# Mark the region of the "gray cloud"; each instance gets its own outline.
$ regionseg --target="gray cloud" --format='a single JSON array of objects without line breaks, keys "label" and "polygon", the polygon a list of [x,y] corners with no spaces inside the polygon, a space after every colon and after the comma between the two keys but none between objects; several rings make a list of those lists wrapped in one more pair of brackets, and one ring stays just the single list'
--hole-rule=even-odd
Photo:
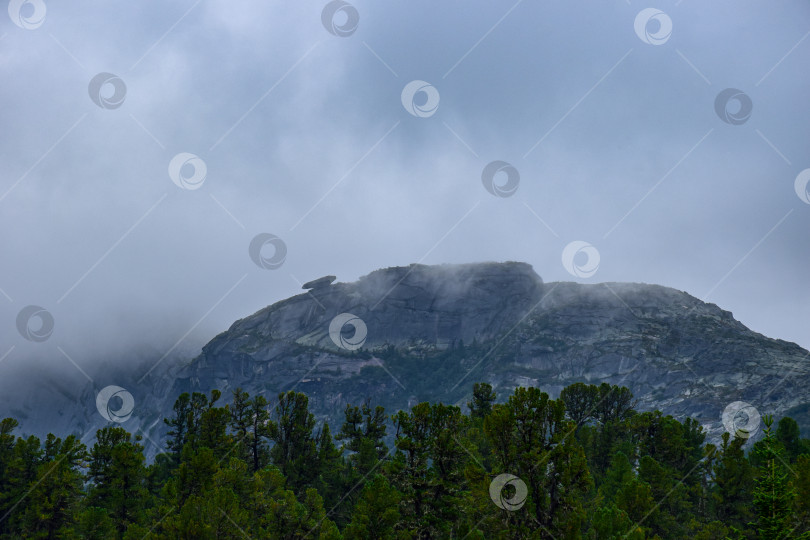
[{"label": "gray cloud", "polygon": [[[330,273],[347,282],[385,265],[519,259],[531,263],[545,281],[574,279],[561,264],[562,249],[573,240],[587,240],[599,249],[602,263],[591,281],[636,281],[669,285],[719,304],[756,331],[809,346],[806,232],[810,223],[810,207],[795,196],[792,180],[810,163],[806,142],[810,137],[807,66],[810,53],[807,3],[666,2],[657,6],[673,19],[673,36],[661,46],[645,44],[635,34],[632,21],[644,5],[625,3],[520,2],[518,6],[495,2],[353,2],[361,16],[358,31],[345,39],[328,34],[320,21],[324,2],[232,4],[223,0],[172,3],[49,3],[45,23],[36,30],[22,30],[0,15],[0,101],[0,248],[0,329],[0,371],[61,357],[57,345],[85,366],[125,357],[141,347],[160,357],[186,335],[174,352],[188,356],[234,320],[299,291],[300,283]],[[16,332],[15,317],[28,304],[44,306],[55,316],[54,334],[44,343],[27,342]],[[436,113],[428,118],[411,117],[399,101],[402,88],[415,78],[433,84],[442,96]],[[509,162],[520,172],[521,184],[512,198],[494,198],[481,185],[481,169],[494,159]],[[282,237],[289,249],[285,264],[277,270],[258,269],[247,254],[251,239],[264,231]],[[168,178],[168,162],[181,151],[203,158],[209,173],[200,189],[183,191]],[[729,87],[742,89],[753,101],[752,118],[739,127],[723,123],[714,112],[715,95]],[[122,107],[105,111],[89,99],[87,85],[98,72],[116,73],[127,85]]]}]

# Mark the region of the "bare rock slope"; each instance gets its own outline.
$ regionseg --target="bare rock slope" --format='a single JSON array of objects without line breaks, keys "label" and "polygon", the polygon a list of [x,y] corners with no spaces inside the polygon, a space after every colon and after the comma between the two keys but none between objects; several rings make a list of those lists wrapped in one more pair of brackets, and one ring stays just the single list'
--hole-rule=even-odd
[{"label": "bare rock slope", "polygon": [[[566,385],[579,381],[627,385],[637,398],[639,410],[659,409],[676,417],[693,416],[715,436],[722,431],[721,413],[733,401],[747,401],[764,414],[782,415],[806,411],[810,402],[810,362],[807,351],[792,343],[768,338],[746,328],[727,311],[682,292],[657,285],[614,283],[587,285],[566,282],[544,283],[527,263],[509,262],[435,266],[415,265],[377,270],[353,283],[332,283],[332,279],[315,280],[312,290],[274,304],[235,323],[203,348],[202,354],[180,372],[169,395],[218,388],[226,394],[237,387],[272,398],[276,393],[292,389],[308,393],[316,416],[338,426],[345,406],[369,400],[392,412],[426,400],[464,405],[475,381],[489,381],[502,397],[518,386],[537,386],[554,397]],[[167,413],[172,403],[160,406]]]}]

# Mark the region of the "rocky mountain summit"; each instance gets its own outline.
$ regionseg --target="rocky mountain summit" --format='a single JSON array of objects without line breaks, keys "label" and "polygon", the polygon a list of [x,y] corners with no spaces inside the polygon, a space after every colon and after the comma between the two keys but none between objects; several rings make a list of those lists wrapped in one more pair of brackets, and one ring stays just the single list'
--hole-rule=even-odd
[{"label": "rocky mountain summit", "polygon": [[80,433],[84,442],[92,444],[95,430],[109,424],[96,409],[101,388],[114,383],[133,395],[134,409],[121,427],[144,436],[148,458],[163,450],[167,431],[162,419],[171,415],[175,399],[181,392],[221,390],[226,403],[237,386],[253,395],[262,393],[272,402],[280,391],[304,391],[317,418],[338,431],[346,404],[379,403],[389,414],[427,400],[466,406],[474,382],[489,382],[503,400],[517,386],[536,386],[556,398],[564,386],[577,382],[604,383],[628,386],[636,397],[638,410],[658,409],[677,418],[695,417],[715,440],[723,430],[722,413],[733,402],[747,402],[761,414],[790,415],[810,434],[810,353],[795,344],[765,337],[746,328],[727,311],[678,290],[655,285],[627,283],[580,284],[567,282],[544,283],[528,263],[511,262],[455,265],[393,267],[375,271],[352,283],[340,283],[329,275],[304,284],[305,292],[271,305],[237,322],[204,346],[200,355],[184,364],[168,358],[153,371],[160,353],[146,354],[138,361],[104,365],[90,385],[63,377],[36,378],[36,384],[7,384],[0,416],[16,416],[31,433]]},{"label": "rocky mountain summit", "polygon": [[276,393],[292,389],[307,393],[317,417],[339,427],[346,403],[358,404],[368,400],[393,412],[426,400],[465,405],[474,382],[487,381],[504,397],[518,386],[537,386],[555,398],[563,387],[576,381],[627,385],[636,396],[638,410],[659,409],[676,417],[692,416],[700,421],[715,439],[723,430],[721,415],[730,402],[750,402],[761,414],[792,415],[803,425],[810,398],[810,353],[793,343],[767,338],[746,328],[727,311],[677,290],[655,285],[624,283],[581,284],[564,282],[544,283],[528,263],[509,262],[456,265],[392,267],[375,271],[353,283],[333,283],[334,275],[308,282],[308,291],[274,304],[236,322],[204,347],[201,355],[179,372],[169,395],[218,388],[226,395],[237,387],[272,398]]}]

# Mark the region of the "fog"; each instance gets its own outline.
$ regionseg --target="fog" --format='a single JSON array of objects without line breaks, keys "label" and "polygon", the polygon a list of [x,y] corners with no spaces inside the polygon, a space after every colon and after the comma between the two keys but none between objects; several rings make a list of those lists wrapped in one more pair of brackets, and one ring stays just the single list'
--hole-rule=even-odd
[{"label": "fog", "polygon": [[[349,282],[378,268],[399,265],[515,260],[529,262],[544,281],[656,283],[680,289],[725,308],[753,330],[809,347],[810,294],[807,283],[810,200],[796,176],[809,167],[810,5],[806,2],[659,2],[663,18],[637,2],[378,2],[355,0],[324,19],[325,1],[232,3],[221,0],[162,2],[46,2],[25,2],[16,13],[0,17],[0,380],[56,372],[81,381],[140,358],[148,366],[194,356],[201,346],[236,320],[299,291],[302,283],[329,273]],[[53,332],[26,316],[22,326],[47,338],[33,340],[18,330],[19,314],[29,305],[43,307],[53,318]],[[561,261],[565,247],[578,240],[598,251],[598,266],[591,260]],[[263,232],[282,242],[264,246],[257,264],[247,248]],[[511,165],[493,176],[488,186],[481,172],[494,160]],[[740,90],[727,103],[715,104],[727,88]]]}]

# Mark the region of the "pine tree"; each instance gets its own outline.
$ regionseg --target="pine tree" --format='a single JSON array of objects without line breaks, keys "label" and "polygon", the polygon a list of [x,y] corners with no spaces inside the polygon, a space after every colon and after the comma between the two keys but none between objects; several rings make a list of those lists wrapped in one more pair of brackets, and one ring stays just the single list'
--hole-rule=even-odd
[{"label": "pine tree", "polygon": [[802,454],[797,459],[795,468],[796,476],[794,483],[797,491],[796,517],[799,524],[796,533],[806,533],[810,532],[810,454]]},{"label": "pine tree", "polygon": [[84,508],[80,511],[76,518],[76,531],[80,538],[88,540],[107,540],[121,537],[117,528],[107,509],[92,506]]},{"label": "pine tree", "polygon": [[395,487],[402,493],[401,511],[404,528],[414,532],[417,538],[448,537],[459,514],[460,492],[463,488],[463,470],[468,456],[458,437],[462,427],[462,416],[458,407],[424,402],[413,407],[410,413],[400,411],[392,417],[396,430],[396,453],[389,469]]},{"label": "pine tree", "polygon": [[759,446],[755,448],[759,461],[758,474],[753,492],[753,505],[757,515],[757,521],[750,525],[755,526],[759,538],[766,540],[780,540],[793,538],[792,533],[796,526],[794,515],[794,500],[796,496],[796,489],[792,486],[785,464],[784,451],[772,430],[773,420],[772,416],[766,415],[762,418],[764,425],[764,437]]},{"label": "pine tree", "polygon": [[345,504],[335,507],[340,503],[347,500],[344,496],[347,489],[344,479],[345,464],[341,452],[336,446],[328,423],[324,423],[316,436],[317,446],[317,460],[314,465],[317,469],[317,476],[313,484],[323,500],[325,507],[329,509],[329,516],[341,526],[345,525],[348,520],[351,508]]},{"label": "pine tree", "polygon": [[492,406],[496,399],[496,395],[489,383],[474,383],[472,400],[467,403],[470,413],[471,418],[477,418],[482,419],[491,412]]},{"label": "pine tree", "polygon": [[641,527],[635,526],[631,521],[627,513],[613,505],[599,507],[594,513],[591,526],[587,534],[588,540],[644,540],[645,536]]},{"label": "pine tree", "polygon": [[634,526],[633,530],[640,528],[646,534],[649,530],[646,524],[647,520],[656,520],[658,511],[652,495],[652,491],[649,485],[637,478],[633,478],[628,483],[624,484],[617,494],[616,499],[616,506],[627,514],[633,524],[643,524]]},{"label": "pine tree", "polygon": [[190,428],[189,424],[190,420],[190,408],[191,396],[187,393],[182,393],[176,400],[173,406],[174,416],[171,418],[164,418],[164,423],[170,428],[167,433],[169,439],[168,444],[169,451],[171,455],[173,464],[176,467],[179,463],[181,454],[184,446],[188,440]]},{"label": "pine tree", "polygon": [[371,407],[367,400],[361,407],[347,405],[344,411],[345,419],[336,439],[342,443],[339,451],[341,455],[346,454],[346,459],[342,462],[340,474],[331,473],[336,483],[332,490],[341,494],[336,502],[334,495],[328,496],[322,491],[326,504],[339,503],[339,507],[334,509],[332,517],[340,525],[345,525],[350,518],[352,508],[361,495],[361,486],[372,471],[382,472],[381,461],[387,457],[388,449],[383,439],[387,432],[385,411],[382,406]]},{"label": "pine tree", "polygon": [[565,405],[566,414],[576,425],[578,430],[590,420],[595,419],[597,411],[596,408],[600,398],[599,387],[579,382],[565,387],[560,394],[560,398]]},{"label": "pine tree", "polygon": [[47,538],[68,537],[74,534],[73,522],[79,506],[82,484],[82,475],[80,469],[86,458],[87,454],[85,445],[81,444],[76,436],[70,435],[63,440],[48,433],[45,445],[44,460],[37,468],[37,478],[25,496],[25,508],[21,521],[21,535],[26,538]]},{"label": "pine tree", "polygon": [[615,501],[616,496],[623,486],[635,479],[635,475],[628,457],[621,451],[614,454],[610,467],[608,469],[603,482],[598,489],[598,493],[600,497],[600,502],[607,505]]},{"label": "pine tree", "polygon": [[[17,500],[21,497],[20,486],[27,482],[19,477],[19,466],[15,449],[17,439],[12,433],[19,425],[18,420],[11,418],[5,418],[0,423],[0,537],[11,533],[13,529],[14,518],[12,514],[16,509]],[[37,450],[40,445],[37,440]]]},{"label": "pine tree", "polygon": [[628,418],[634,413],[634,404],[632,391],[625,387],[620,387],[606,383],[601,383],[598,389],[599,393],[598,400],[595,406],[596,410],[595,416],[599,423],[604,426],[614,422],[619,422]]},{"label": "pine tree", "polygon": [[261,395],[256,395],[249,403],[249,413],[250,417],[249,434],[248,440],[249,444],[249,450],[253,473],[256,472],[268,464],[270,460],[270,452],[268,442],[271,435],[270,424],[270,415],[266,398]]},{"label": "pine tree", "polygon": [[269,422],[269,434],[275,444],[270,451],[272,462],[277,465],[296,495],[303,495],[305,488],[311,486],[318,474],[317,465],[317,443],[313,433],[316,422],[314,416],[308,409],[308,399],[305,394],[291,391],[279,394],[275,411],[277,420]]},{"label": "pine tree", "polygon": [[550,400],[547,394],[536,388],[517,388],[506,404],[494,405],[492,413],[485,419],[485,430],[490,440],[498,472],[512,474],[519,477],[527,485],[528,495],[524,508],[529,510],[514,518],[527,528],[532,520],[540,525],[552,535],[566,537],[579,529],[584,518],[584,497],[593,484],[587,465],[584,451],[573,435],[576,425],[565,417],[565,406],[561,400]]},{"label": "pine tree", "polygon": [[233,441],[231,437],[227,435],[227,429],[230,417],[230,411],[225,407],[214,407],[221,396],[221,391],[214,389],[209,397],[202,393],[195,392],[190,395],[186,392],[180,395],[173,406],[174,416],[163,421],[171,428],[168,432],[169,440],[168,447],[175,467],[179,464],[182,458],[184,448],[189,444],[193,450],[202,447],[207,447],[213,450],[217,456],[221,457],[230,452]]},{"label": "pine tree", "polygon": [[387,431],[384,408],[377,405],[373,410],[367,401],[362,407],[347,405],[344,412],[345,419],[340,431],[337,436],[338,440],[343,442],[343,450],[349,451],[348,462],[359,477],[364,476],[376,467],[378,462],[389,453],[384,441]]},{"label": "pine tree", "polygon": [[120,427],[107,427],[97,431],[96,442],[90,453],[88,477],[92,483],[86,500],[87,506],[105,509],[120,537],[131,523],[142,521],[147,495],[143,448],[126,430]]},{"label": "pine tree", "polygon": [[778,423],[775,438],[783,447],[785,451],[785,458],[789,463],[793,463],[799,455],[806,451],[810,454],[810,449],[806,448],[803,441],[800,436],[800,432],[798,424],[793,418],[787,417],[783,417]]},{"label": "pine tree", "polygon": [[219,462],[210,448],[203,447],[195,449],[188,445],[183,450],[180,467],[176,471],[166,486],[163,498],[175,509],[179,510],[191,496],[200,496],[203,492],[211,487],[213,477],[219,469]]},{"label": "pine tree", "polygon": [[688,522],[688,518],[694,515],[689,499],[688,487],[682,480],[678,478],[679,474],[671,468],[659,463],[649,455],[645,455],[640,460],[638,470],[638,479],[650,486],[650,493],[657,506],[657,510],[645,520],[644,524],[662,537],[668,536],[681,537],[685,535],[685,526]]},{"label": "pine tree", "polygon": [[229,426],[234,436],[235,444],[238,449],[234,451],[234,454],[239,456],[246,462],[251,462],[250,442],[248,438],[251,424],[250,403],[249,394],[240,388],[236,388],[233,392],[233,402],[226,406],[230,414]]},{"label": "pine tree", "polygon": [[381,475],[375,475],[373,479],[366,483],[352,514],[351,521],[344,531],[344,540],[363,540],[368,539],[393,540],[399,537],[395,527],[400,519],[400,514],[398,509],[401,496],[397,490],[391,486],[386,478]]},{"label": "pine tree", "polygon": [[215,407],[216,402],[221,398],[221,391],[214,389],[207,401],[203,401],[199,418],[195,425],[194,435],[191,443],[196,447],[203,447],[210,448],[218,459],[223,459],[233,450],[234,440],[227,432],[230,413],[226,407]]},{"label": "pine tree", "polygon": [[727,525],[740,529],[752,519],[751,508],[751,493],[754,483],[754,471],[744,453],[742,447],[747,439],[736,437],[732,439],[730,433],[723,433],[721,445],[718,451],[713,470],[713,477],[715,488],[712,493],[712,505],[714,517]]},{"label": "pine tree", "polygon": [[315,489],[310,488],[305,490],[300,499],[296,499],[295,493],[286,487],[287,481],[277,467],[271,465],[255,473],[252,480],[253,492],[250,506],[251,520],[254,524],[253,531],[256,538],[269,538],[289,540],[304,538],[316,538],[324,540],[336,540],[340,538],[339,530],[327,516],[320,496]]},{"label": "pine tree", "polygon": [[30,488],[38,479],[39,469],[45,458],[40,439],[35,436],[30,436],[26,438],[18,437],[15,443],[13,455],[7,473],[7,481],[9,488],[5,500],[8,504],[7,509],[0,518],[0,522],[8,524],[9,530],[14,531],[19,529],[21,517],[25,509],[26,497]]}]

